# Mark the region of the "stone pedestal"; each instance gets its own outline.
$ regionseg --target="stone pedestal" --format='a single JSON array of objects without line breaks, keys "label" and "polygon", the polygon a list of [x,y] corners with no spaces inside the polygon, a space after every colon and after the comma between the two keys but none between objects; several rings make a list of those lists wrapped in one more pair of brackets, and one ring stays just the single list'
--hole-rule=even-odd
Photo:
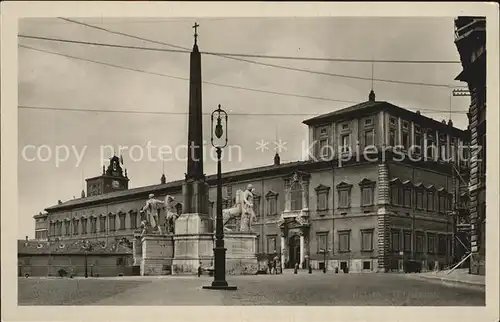
[{"label": "stone pedestal", "polygon": [[142,261],[142,239],[140,235],[138,234],[136,235],[134,235],[133,244],[133,266],[140,266]]},{"label": "stone pedestal", "polygon": [[210,217],[205,214],[191,213],[193,214],[183,214],[175,221],[175,233],[174,237],[175,253],[173,261],[172,274],[196,274],[201,261],[202,267],[209,267],[213,265],[213,229],[213,223]]},{"label": "stone pedestal", "polygon": [[164,275],[168,274],[168,268],[171,268],[174,251],[173,235],[144,235],[141,240],[142,244],[141,273],[142,276],[160,275]]},{"label": "stone pedestal", "polygon": [[226,275],[252,275],[257,273],[258,269],[258,261],[256,255],[256,243],[257,237],[255,233],[247,232],[232,232],[224,234],[225,249],[227,249],[226,254]]}]

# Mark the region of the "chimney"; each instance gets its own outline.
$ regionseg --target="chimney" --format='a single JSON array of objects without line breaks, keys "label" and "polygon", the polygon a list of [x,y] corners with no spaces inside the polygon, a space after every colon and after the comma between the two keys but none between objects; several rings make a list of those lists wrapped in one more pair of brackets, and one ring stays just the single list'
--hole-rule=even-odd
[{"label": "chimney", "polygon": [[444,124],[446,124],[446,121],[443,119],[441,123]]},{"label": "chimney", "polygon": [[453,127],[453,123],[451,119],[449,119],[448,124],[448,126]]},{"label": "chimney", "polygon": [[28,236],[25,236],[25,240],[28,241]]},{"label": "chimney", "polygon": [[63,203],[62,202],[61,200],[58,200],[58,203],[59,205]]},{"label": "chimney", "polygon": [[161,184],[165,184],[166,182],[166,176],[163,174],[162,173],[161,180]]},{"label": "chimney", "polygon": [[374,89],[372,89],[369,94],[369,101],[370,101],[374,102],[375,100],[375,94],[373,90]]},{"label": "chimney", "polygon": [[417,110],[416,113],[418,115],[420,115],[421,114],[419,110]]},{"label": "chimney", "polygon": [[275,166],[279,166],[280,164],[280,157],[278,153],[276,153],[274,157],[274,164]]}]

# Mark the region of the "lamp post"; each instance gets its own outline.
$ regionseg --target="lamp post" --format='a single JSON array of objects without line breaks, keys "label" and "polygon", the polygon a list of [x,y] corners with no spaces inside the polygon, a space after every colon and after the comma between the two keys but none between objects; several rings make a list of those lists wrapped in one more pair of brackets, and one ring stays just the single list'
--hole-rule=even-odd
[{"label": "lamp post", "polygon": [[84,251],[84,274],[85,278],[88,278],[88,261],[87,254],[88,256],[88,251],[91,250],[91,244],[90,244],[87,239],[86,241],[83,241],[83,243],[82,247]]},{"label": "lamp post", "polygon": [[[216,216],[216,223],[214,257],[214,280],[210,286],[203,286],[204,289],[237,290],[237,286],[229,286],[225,278],[225,273],[226,249],[224,246],[224,240],[222,210],[222,178],[221,159],[222,149],[227,146],[228,139],[227,136],[227,127],[228,117],[226,112],[221,109],[221,105],[219,104],[217,109],[211,113],[211,145],[216,148],[217,158],[217,193]],[[215,127],[214,124],[214,118],[215,120]]]}]

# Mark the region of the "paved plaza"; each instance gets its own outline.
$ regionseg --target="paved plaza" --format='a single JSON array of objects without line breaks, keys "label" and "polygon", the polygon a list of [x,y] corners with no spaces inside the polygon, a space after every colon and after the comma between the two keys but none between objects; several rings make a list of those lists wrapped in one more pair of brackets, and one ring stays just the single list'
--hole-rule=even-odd
[{"label": "paved plaza", "polygon": [[346,306],[358,305],[373,306],[485,306],[485,292],[479,288],[464,286],[459,287],[420,278],[413,278],[408,274],[323,274],[317,271],[310,275],[303,271],[297,274],[287,271],[282,275],[228,276],[228,283],[239,286],[237,291],[218,291],[201,289],[202,285],[209,285],[214,278],[207,276],[198,277],[193,276],[86,278],[19,278],[18,305],[291,305]]}]

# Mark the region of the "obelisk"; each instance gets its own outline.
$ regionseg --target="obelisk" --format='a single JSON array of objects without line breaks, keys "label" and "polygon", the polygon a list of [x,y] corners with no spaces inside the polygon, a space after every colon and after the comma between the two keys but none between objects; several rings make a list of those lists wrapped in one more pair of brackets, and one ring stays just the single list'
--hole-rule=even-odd
[{"label": "obelisk", "polygon": [[201,262],[204,267],[210,266],[213,255],[213,223],[208,214],[208,186],[203,169],[202,100],[201,56],[197,43],[197,29],[199,25],[195,23],[194,45],[190,57],[189,107],[187,171],[182,189],[184,203],[183,212],[175,222],[175,233],[174,237],[175,247],[173,266],[173,273],[189,273],[196,272]]},{"label": "obelisk", "polygon": [[188,135],[188,150],[187,171],[183,188],[184,206],[184,213],[197,213],[208,214],[208,193],[207,186],[203,169],[203,160],[202,111],[202,86],[201,63],[201,55],[198,48],[197,41],[197,28],[199,25],[195,23],[194,27],[195,29],[195,42],[190,57],[189,110]]}]

